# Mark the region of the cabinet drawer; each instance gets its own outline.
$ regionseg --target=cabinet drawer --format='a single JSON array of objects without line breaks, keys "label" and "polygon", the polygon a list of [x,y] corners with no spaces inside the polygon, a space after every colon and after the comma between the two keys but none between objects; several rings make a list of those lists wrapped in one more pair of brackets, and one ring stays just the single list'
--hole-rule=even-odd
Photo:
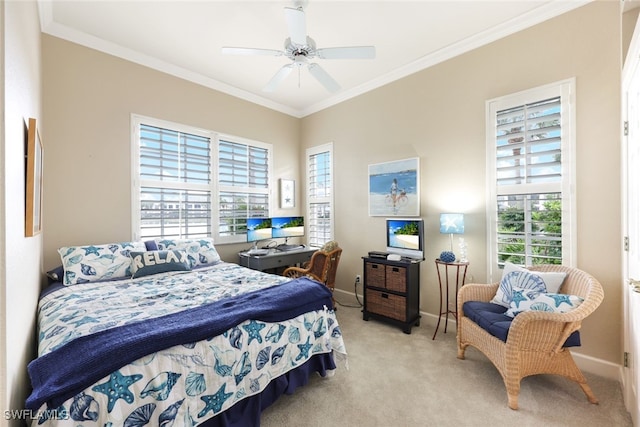
[{"label": "cabinet drawer", "polygon": [[370,286],[384,288],[385,286],[385,264],[370,263],[366,263],[366,279],[367,281],[366,286]]},{"label": "cabinet drawer", "polygon": [[404,297],[379,291],[368,289],[365,289],[366,307],[367,311],[401,321],[406,321],[406,298]]},{"label": "cabinet drawer", "polygon": [[386,268],[386,288],[389,290],[406,293],[406,268],[402,267],[388,265]]}]

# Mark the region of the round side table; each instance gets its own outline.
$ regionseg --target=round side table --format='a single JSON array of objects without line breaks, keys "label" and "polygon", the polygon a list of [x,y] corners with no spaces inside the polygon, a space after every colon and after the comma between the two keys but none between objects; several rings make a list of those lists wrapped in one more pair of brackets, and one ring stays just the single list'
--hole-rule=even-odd
[{"label": "round side table", "polygon": [[[450,273],[452,277],[455,272],[455,296],[454,300],[457,308],[457,295],[459,288],[464,285],[466,277],[467,269],[469,262],[453,262],[447,263],[436,258],[435,262],[437,270],[440,292],[440,305],[439,316],[437,324],[432,340],[434,340],[437,334],[441,322],[442,316],[445,316],[444,333],[447,333],[448,320],[451,313],[457,321],[457,309],[451,309],[449,305],[450,283]],[[453,289],[453,277],[451,282],[451,289]]]}]

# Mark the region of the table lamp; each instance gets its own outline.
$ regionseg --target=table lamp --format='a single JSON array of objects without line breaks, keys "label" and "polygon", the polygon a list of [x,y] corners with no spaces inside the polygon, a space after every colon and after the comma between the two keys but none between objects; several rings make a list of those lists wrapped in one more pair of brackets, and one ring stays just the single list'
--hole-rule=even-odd
[{"label": "table lamp", "polygon": [[440,213],[440,233],[450,235],[450,250],[453,254],[453,234],[464,234],[464,214],[460,213]]}]

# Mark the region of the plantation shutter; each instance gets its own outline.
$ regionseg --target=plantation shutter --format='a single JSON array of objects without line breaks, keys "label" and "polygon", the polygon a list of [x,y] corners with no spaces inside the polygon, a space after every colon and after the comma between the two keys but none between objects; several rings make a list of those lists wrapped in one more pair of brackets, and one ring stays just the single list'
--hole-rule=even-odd
[{"label": "plantation shutter", "polygon": [[551,98],[498,111],[496,115],[495,156],[495,177],[497,210],[496,241],[498,264],[502,265],[507,261],[522,265],[562,263],[563,213],[562,137],[561,96]]},{"label": "plantation shutter", "polygon": [[308,156],[308,170],[307,174],[308,178],[308,237],[310,246],[320,247],[325,243],[332,239],[332,220],[331,216],[332,208],[332,178],[331,151],[322,151]]},{"label": "plantation shutter", "polygon": [[[548,100],[520,106],[507,110],[499,111],[497,115],[496,156],[498,193],[519,192],[528,187],[535,188],[532,184],[551,184],[551,188],[560,189],[561,177],[561,133],[560,96]],[[509,186],[518,186],[517,190]]]},{"label": "plantation shutter", "polygon": [[246,233],[246,218],[251,217],[269,217],[269,164],[270,152],[268,148],[245,143],[226,140],[221,138],[218,143],[218,155],[219,163],[218,167],[219,209],[219,235],[224,236],[231,236]]},{"label": "plantation shutter", "polygon": [[211,141],[209,137],[149,125],[140,124],[139,135],[140,221],[140,239],[167,238],[197,238],[211,235]]}]

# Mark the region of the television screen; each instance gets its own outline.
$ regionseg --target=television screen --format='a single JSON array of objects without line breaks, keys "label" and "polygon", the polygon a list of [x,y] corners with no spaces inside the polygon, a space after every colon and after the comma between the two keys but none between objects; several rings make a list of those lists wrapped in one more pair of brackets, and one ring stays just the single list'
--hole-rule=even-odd
[{"label": "television screen", "polygon": [[424,259],[424,227],[423,220],[418,218],[414,219],[394,219],[386,219],[387,247],[387,252],[398,254],[406,257],[418,259]]},{"label": "television screen", "polygon": [[270,239],[272,238],[272,218],[247,218],[247,242],[256,242],[261,240]]},{"label": "television screen", "polygon": [[272,218],[272,238],[282,238],[299,237],[304,236],[304,218],[300,215],[295,217],[282,217]]}]

